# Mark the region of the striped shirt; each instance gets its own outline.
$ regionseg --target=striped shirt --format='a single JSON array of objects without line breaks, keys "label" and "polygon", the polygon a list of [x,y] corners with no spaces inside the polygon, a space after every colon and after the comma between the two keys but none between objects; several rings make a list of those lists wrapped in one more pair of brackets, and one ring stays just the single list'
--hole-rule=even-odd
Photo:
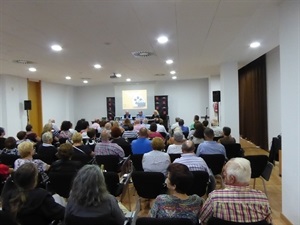
[{"label": "striped shirt", "polygon": [[226,185],[225,189],[216,190],[210,193],[201,210],[200,220],[206,224],[210,217],[214,217],[228,221],[243,223],[257,222],[260,221],[265,220],[269,223],[272,223],[271,209],[267,198],[265,194],[258,190],[252,189],[248,186],[232,186]]},{"label": "striped shirt", "polygon": [[125,155],[123,150],[118,144],[109,142],[100,142],[96,144],[94,150],[95,155],[115,155],[119,156],[120,159],[123,159]]},{"label": "striped shirt", "polygon": [[205,171],[211,174],[211,172],[206,163],[201,157],[197,157],[194,153],[185,153],[181,155],[181,157],[174,160],[174,163],[180,163],[186,165],[189,169],[191,171]]}]

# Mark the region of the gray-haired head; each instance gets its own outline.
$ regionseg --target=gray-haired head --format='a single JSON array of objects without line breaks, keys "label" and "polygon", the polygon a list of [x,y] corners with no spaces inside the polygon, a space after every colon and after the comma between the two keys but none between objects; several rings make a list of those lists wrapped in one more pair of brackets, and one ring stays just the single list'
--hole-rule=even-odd
[{"label": "gray-haired head", "polygon": [[74,179],[69,199],[81,206],[88,207],[93,206],[91,207],[99,206],[103,200],[107,198],[108,194],[109,194],[107,190],[104,176],[102,172],[99,167],[100,166],[94,165],[86,165],[80,169]]},{"label": "gray-haired head", "polygon": [[42,142],[44,143],[51,144],[53,140],[53,136],[51,132],[45,132],[42,136]]},{"label": "gray-haired head", "polygon": [[232,176],[234,176],[236,180],[236,183],[245,184],[245,185],[249,184],[251,177],[251,168],[250,161],[244,158],[243,158],[237,157],[239,158],[233,158],[229,160],[226,164],[224,169],[227,177]]}]

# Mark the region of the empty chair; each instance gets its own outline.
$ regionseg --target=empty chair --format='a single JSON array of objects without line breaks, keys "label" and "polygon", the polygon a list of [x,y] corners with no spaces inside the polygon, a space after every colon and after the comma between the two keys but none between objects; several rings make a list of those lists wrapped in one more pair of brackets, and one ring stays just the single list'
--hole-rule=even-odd
[{"label": "empty chair", "polygon": [[241,148],[241,145],[239,143],[236,143],[232,144],[228,144],[224,145],[226,152],[226,153],[228,160],[232,158],[238,157],[242,157],[244,156],[243,152]]},{"label": "empty chair", "polygon": [[171,160],[171,164],[176,158],[180,158],[181,156],[181,154],[169,154]]},{"label": "empty chair", "polygon": [[106,182],[107,189],[110,193],[116,197],[120,195],[121,195],[122,191],[123,191],[124,185],[123,183],[120,183],[120,181],[118,173],[114,172],[105,172],[103,173],[105,180],[105,184]]},{"label": "empty chair", "polygon": [[131,158],[133,166],[135,171],[144,171],[143,168],[142,164],[143,154],[134,154],[130,156],[132,157]]},{"label": "empty chair", "polygon": [[265,220],[263,221],[254,222],[248,223],[241,223],[228,221],[213,217],[211,217],[208,221],[207,225],[271,225],[266,221]]},{"label": "empty chair", "polygon": [[194,177],[193,181],[193,185],[191,185],[190,190],[186,193],[189,195],[196,194],[201,197],[202,196],[206,194],[208,184],[209,180],[209,174],[205,171],[192,171]]},{"label": "empty chair", "polygon": [[212,154],[210,155],[201,155],[198,157],[202,157],[205,161],[215,177],[219,177],[221,179],[222,185],[223,187],[223,179],[221,173],[222,175],[222,170],[224,165],[226,161],[225,160],[225,156],[222,154]]},{"label": "empty chair", "polygon": [[[263,183],[264,189],[265,194],[267,195],[266,187],[264,179],[262,176],[262,175],[266,168],[268,163],[268,156],[264,155],[252,155],[250,156],[246,156],[245,158],[249,160],[251,165],[251,178],[253,178],[254,179],[253,188],[255,188],[256,180],[256,178],[261,178]],[[268,175],[266,172],[265,177],[268,178],[269,178],[272,170],[270,171],[269,172],[269,177],[266,176]]]},{"label": "empty chair", "polygon": [[158,172],[149,172],[137,171],[133,171],[132,176],[132,178],[133,184],[136,190],[138,195],[143,198],[150,199],[154,199],[160,194],[166,193],[166,189],[164,184],[165,180],[165,176],[162,173]]},{"label": "empty chair", "polygon": [[104,165],[104,169],[107,171],[116,172],[120,172],[119,157],[120,156],[114,155],[96,155],[96,161],[98,165]]},{"label": "empty chair", "polygon": [[192,221],[192,220],[185,218],[155,218],[145,217],[141,217],[136,220],[136,225],[194,225]]}]

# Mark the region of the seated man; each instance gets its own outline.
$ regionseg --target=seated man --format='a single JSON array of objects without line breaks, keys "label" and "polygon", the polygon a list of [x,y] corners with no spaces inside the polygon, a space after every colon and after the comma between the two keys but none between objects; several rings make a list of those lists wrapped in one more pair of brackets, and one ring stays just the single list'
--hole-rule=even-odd
[{"label": "seated man", "polygon": [[97,143],[94,150],[95,155],[115,155],[119,156],[120,161],[121,160],[123,159],[125,155],[124,151],[119,145],[115,143],[111,143],[109,140],[111,136],[110,133],[105,130],[104,129],[101,133],[101,142]]},{"label": "seated man", "polygon": [[143,111],[139,111],[136,117],[137,120],[138,118],[141,122],[145,117],[145,114],[144,116]]},{"label": "seated man", "polygon": [[151,142],[148,138],[148,130],[144,127],[142,127],[139,131],[139,135],[138,139],[132,141],[131,145],[132,147],[132,153],[135,154],[143,154],[151,151],[152,149]]},{"label": "seated man", "polygon": [[249,184],[251,177],[251,168],[250,163],[247,159],[241,158],[233,158],[227,162],[223,169],[223,173],[225,185],[225,189],[220,189],[210,193],[201,210],[200,219],[203,225],[206,225],[210,217],[215,217],[223,220],[241,223],[248,223],[266,220],[268,223],[272,223],[271,210],[267,196],[263,192],[256,190],[250,188]]},{"label": "seated man", "polygon": [[214,119],[211,121],[211,127],[214,132],[214,137],[222,137],[223,135],[223,134],[222,130],[219,126],[218,120]]},{"label": "seated man", "polygon": [[125,119],[131,119],[131,113],[130,115],[129,111],[126,111],[122,119],[124,120]]},{"label": "seated man", "polygon": [[236,142],[235,138],[231,136],[231,128],[229,127],[223,127],[223,137],[218,140],[218,142],[224,145],[228,144],[232,144],[236,143]]},{"label": "seated man", "polygon": [[224,146],[221,144],[213,140],[214,136],[214,131],[210,128],[205,128],[204,133],[205,141],[198,146],[196,154],[197,156],[201,155],[210,154],[223,154],[227,160],[227,158],[226,151]]}]

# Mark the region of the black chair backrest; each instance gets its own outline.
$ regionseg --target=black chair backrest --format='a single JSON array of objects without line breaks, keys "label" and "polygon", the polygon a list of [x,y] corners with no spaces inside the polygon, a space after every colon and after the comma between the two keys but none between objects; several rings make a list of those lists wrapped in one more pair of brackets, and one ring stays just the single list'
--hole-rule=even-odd
[{"label": "black chair backrest", "polygon": [[65,218],[65,225],[118,225],[118,224],[113,218],[109,218],[105,217],[106,218],[98,217],[80,217],[72,215],[67,215]]},{"label": "black chair backrest", "polygon": [[247,223],[241,223],[228,221],[213,217],[211,217],[208,222],[207,225],[271,225],[264,220],[262,221]]},{"label": "black chair backrest", "polygon": [[106,185],[109,192],[116,197],[120,195],[121,194],[123,190],[124,184],[123,184],[119,182],[119,177],[118,173],[114,172],[104,172],[103,174],[104,176]]},{"label": "black chair backrest", "polygon": [[77,173],[77,171],[70,171],[64,172],[60,171],[54,172],[55,171],[50,171],[48,175],[49,176],[50,184],[48,185],[51,192],[54,192],[65,198],[68,198],[72,186],[73,180]]},{"label": "black chair backrest", "polygon": [[225,162],[225,156],[222,154],[208,154],[204,155],[200,155],[205,161],[210,169],[211,169],[214,175],[221,174],[223,166],[224,166]]},{"label": "black chair backrest", "polygon": [[168,137],[166,136],[168,135],[164,132],[159,132],[163,137],[164,138]]},{"label": "black chair backrest", "polygon": [[96,160],[98,165],[104,165],[104,169],[107,171],[114,172],[118,172],[120,171],[119,160],[119,156],[115,155],[96,155]]},{"label": "black chair backrest", "polygon": [[221,138],[223,138],[223,136],[218,136],[220,137],[214,137],[213,140],[216,141],[217,141]]},{"label": "black chair backrest", "polygon": [[192,185],[187,193],[189,195],[196,194],[201,197],[202,196],[206,194],[208,184],[209,180],[209,174],[205,171],[192,171],[194,177],[193,181],[193,185]]},{"label": "black chair backrest", "polygon": [[243,153],[241,149],[241,145],[239,143],[236,143],[232,144],[226,144],[224,145],[226,152],[227,158],[229,159],[237,157],[243,157]]},{"label": "black chair backrest", "polygon": [[65,142],[69,139],[67,138],[59,138],[59,143],[62,144],[67,143]]},{"label": "black chair backrest", "polygon": [[142,162],[143,154],[133,154],[132,156],[131,154],[131,158],[133,166],[135,171],[144,171],[143,169]]},{"label": "black chair backrest", "polygon": [[136,138],[127,138],[126,140],[130,143],[132,143],[132,141],[138,139]]},{"label": "black chair backrest", "polygon": [[196,153],[198,148],[199,144],[196,144],[194,145],[195,147],[194,153]]},{"label": "black chair backrest", "polygon": [[136,220],[136,225],[194,225],[192,221],[193,220],[191,220],[187,218],[155,218],[145,217],[141,217]]},{"label": "black chair backrest", "polygon": [[10,213],[0,210],[0,218],[1,224],[10,225],[18,225],[18,223],[14,221],[12,217],[8,214]]},{"label": "black chair backrest", "polygon": [[249,160],[251,165],[251,178],[259,178],[262,174],[266,167],[268,162],[268,156],[264,155],[253,155],[249,156],[245,156],[245,158]]},{"label": "black chair backrest", "polygon": [[181,156],[181,154],[169,154],[171,160],[171,164],[176,158],[180,158]]},{"label": "black chair backrest", "polygon": [[12,168],[14,168],[14,163],[16,159],[20,158],[20,156],[11,154],[7,154],[3,153],[1,154],[0,155],[0,162]]},{"label": "black chair backrest", "polygon": [[165,180],[165,177],[163,173],[157,172],[152,172],[134,171],[132,174],[132,178],[133,184],[137,192],[140,197],[150,199],[154,199],[160,194],[166,193],[166,189],[164,184]]}]

